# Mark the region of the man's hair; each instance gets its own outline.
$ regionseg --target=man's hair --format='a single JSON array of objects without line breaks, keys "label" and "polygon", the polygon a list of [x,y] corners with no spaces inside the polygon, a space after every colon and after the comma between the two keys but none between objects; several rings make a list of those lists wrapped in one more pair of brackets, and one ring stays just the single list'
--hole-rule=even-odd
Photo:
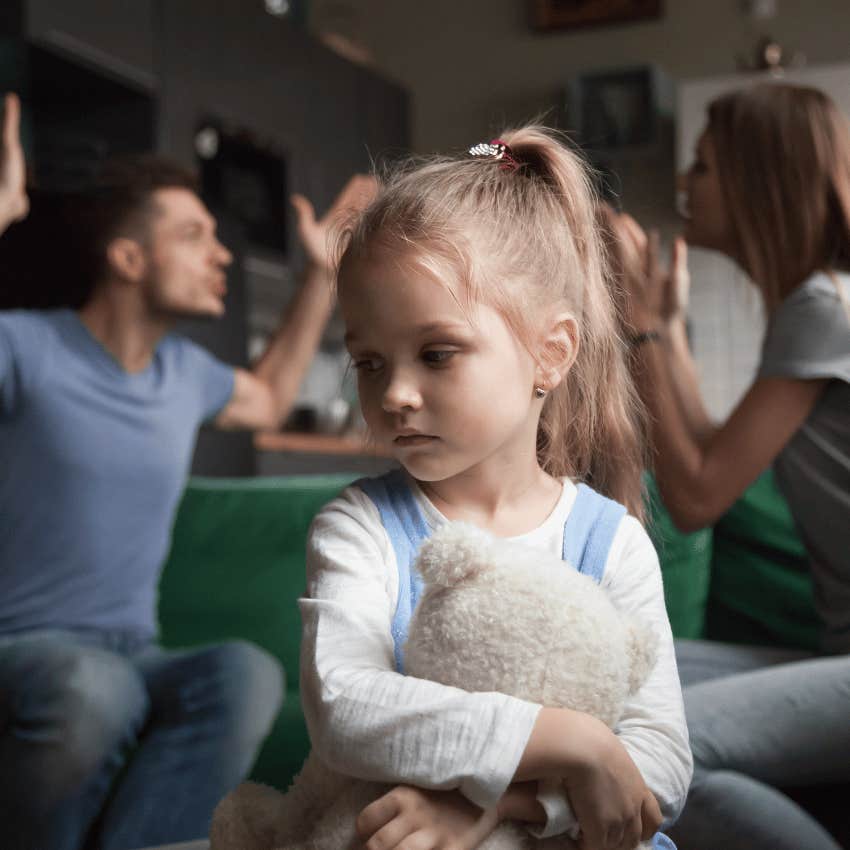
[{"label": "man's hair", "polygon": [[31,212],[27,218],[13,225],[0,239],[0,309],[25,308],[81,307],[89,300],[96,285],[108,275],[106,248],[111,240],[122,234],[144,237],[147,224],[154,211],[152,196],[158,189],[181,188],[197,192],[198,184],[193,174],[178,164],[150,154],[106,160],[92,181],[72,192],[30,187]]},{"label": "man's hair", "polygon": [[118,236],[127,235],[143,237],[150,219],[154,212],[153,195],[158,190],[174,188],[186,189],[196,193],[200,190],[196,174],[173,161],[153,154],[113,157],[105,161],[96,178],[86,216],[84,240],[91,258],[91,276],[93,284],[100,282],[108,271],[106,253],[108,244]]}]

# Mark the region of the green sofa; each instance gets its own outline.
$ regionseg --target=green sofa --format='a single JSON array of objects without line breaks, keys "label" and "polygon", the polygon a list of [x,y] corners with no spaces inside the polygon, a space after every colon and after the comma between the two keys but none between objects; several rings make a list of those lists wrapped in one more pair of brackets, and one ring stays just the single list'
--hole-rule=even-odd
[{"label": "green sofa", "polygon": [[285,673],[286,693],[283,707],[254,767],[252,778],[285,789],[309,750],[309,739],[300,706],[298,668],[301,625],[297,603],[305,588],[305,534],[314,515],[356,475],[236,479],[191,478],[186,489],[174,525],[171,550],[161,579],[159,604],[160,638],[165,647],[188,646],[231,638],[245,638],[268,650],[281,661]]},{"label": "green sofa", "polygon": [[[182,646],[235,637],[246,638],[266,648],[280,659],[286,672],[287,696],[282,712],[255,765],[252,777],[284,789],[306,755],[309,743],[299,703],[298,682],[299,613],[296,602],[304,588],[304,551],[307,528],[316,511],[356,475],[242,479],[191,479],[187,487],[175,523],[172,546],[160,587],[161,640],[168,646]],[[649,480],[650,531],[660,554],[669,613],[675,636],[774,642],[804,646],[814,645],[815,620],[802,550],[786,507],[769,474],[762,477],[715,528],[685,536],[674,529]]]}]

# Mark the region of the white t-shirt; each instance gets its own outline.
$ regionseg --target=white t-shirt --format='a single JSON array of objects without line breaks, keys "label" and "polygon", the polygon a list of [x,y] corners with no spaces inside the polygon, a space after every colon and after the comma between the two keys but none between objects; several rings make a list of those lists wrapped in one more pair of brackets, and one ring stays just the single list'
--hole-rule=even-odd
[{"label": "white t-shirt", "polygon": [[[482,808],[493,807],[509,786],[528,741],[540,706],[508,695],[470,692],[396,673],[391,626],[398,594],[398,574],[394,551],[373,501],[354,485],[322,509],[311,525],[307,549],[307,596],[299,602],[303,626],[301,658],[301,697],[313,747],[321,758],[345,774],[369,780],[438,789],[457,789]],[[601,585],[619,610],[635,613],[655,629],[659,639],[658,662],[646,683],[628,704],[615,730],[658,801],[665,819],[674,819],[683,806],[692,774],[692,761],[658,559],[646,532],[636,518],[625,516],[615,534]],[[564,525],[578,492],[574,484],[565,479],[561,499],[546,520],[533,531],[510,539],[524,545],[562,555]],[[539,798],[549,818],[542,836],[572,830],[576,824],[562,793],[542,784]],[[448,521],[414,484],[415,498],[431,531]]]}]

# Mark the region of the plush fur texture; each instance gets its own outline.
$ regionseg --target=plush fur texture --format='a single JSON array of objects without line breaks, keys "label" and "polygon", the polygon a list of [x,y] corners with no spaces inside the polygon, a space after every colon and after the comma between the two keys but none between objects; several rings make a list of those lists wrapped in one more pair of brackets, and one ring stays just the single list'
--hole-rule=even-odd
[{"label": "plush fur texture", "polygon": [[[647,627],[621,615],[597,585],[556,558],[494,538],[471,525],[450,522],[423,543],[416,565],[426,586],[411,623],[404,659],[408,674],[473,691],[499,691],[548,706],[566,707],[592,714],[613,728],[626,701],[642,685],[655,662],[656,640]],[[357,813],[391,787],[343,777],[311,754],[287,794],[246,782],[217,806],[211,832],[211,850],[352,850],[360,846],[353,829]],[[537,841],[527,831],[510,823],[500,826],[481,846],[481,850],[525,850],[575,846],[566,836]]]}]

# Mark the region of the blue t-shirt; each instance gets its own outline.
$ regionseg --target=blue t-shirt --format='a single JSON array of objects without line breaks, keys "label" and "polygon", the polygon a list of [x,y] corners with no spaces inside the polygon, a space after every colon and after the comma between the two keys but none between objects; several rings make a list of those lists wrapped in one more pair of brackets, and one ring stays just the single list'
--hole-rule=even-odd
[{"label": "blue t-shirt", "polygon": [[47,628],[121,630],[149,639],[156,634],[156,597],[159,572],[167,552],[172,520],[187,476],[198,427],[225,406],[233,391],[234,371],[186,339],[170,335],[161,341],[149,366],[140,373],[128,374],[88,331],[72,310],[39,312],[19,311],[0,313],[0,634]]}]

